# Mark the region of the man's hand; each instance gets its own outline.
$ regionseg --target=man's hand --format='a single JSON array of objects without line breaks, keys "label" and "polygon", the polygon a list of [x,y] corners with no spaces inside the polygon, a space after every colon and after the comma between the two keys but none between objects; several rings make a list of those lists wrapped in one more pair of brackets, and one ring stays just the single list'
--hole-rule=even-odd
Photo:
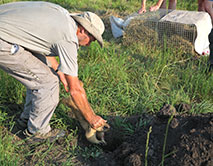
[{"label": "man's hand", "polygon": [[91,117],[91,121],[90,119],[89,122],[92,128],[96,129],[100,127],[104,126],[107,121],[101,118],[100,116],[94,115],[95,116]]},{"label": "man's hand", "polygon": [[83,116],[88,122],[91,126],[92,128],[96,129],[99,127],[103,126],[106,122],[107,121],[101,118],[101,117],[96,115],[90,105],[87,99],[86,93],[83,87],[83,83],[79,81],[78,77],[76,77],[70,76],[65,74],[65,77],[68,83],[70,94],[75,105],[76,105],[77,109],[79,109]]},{"label": "man's hand", "polygon": [[60,71],[57,72],[57,73],[60,79],[60,80],[62,83],[67,93],[68,92],[69,92],[68,84],[65,76],[64,73],[63,73]]}]

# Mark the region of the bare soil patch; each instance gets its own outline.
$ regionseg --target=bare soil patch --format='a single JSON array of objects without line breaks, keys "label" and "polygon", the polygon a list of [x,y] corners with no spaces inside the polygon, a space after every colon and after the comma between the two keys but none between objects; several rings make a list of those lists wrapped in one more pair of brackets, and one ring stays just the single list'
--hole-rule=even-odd
[{"label": "bare soil patch", "polygon": [[[128,117],[108,117],[108,122],[111,126],[111,129],[105,133],[105,139],[108,145],[102,146],[98,146],[103,152],[97,157],[91,157],[85,158],[81,152],[72,153],[72,147],[77,145],[82,149],[88,148],[89,149],[94,147],[85,139],[84,131],[80,129],[78,134],[78,138],[73,138],[71,142],[69,142],[69,150],[64,138],[61,139],[55,142],[54,145],[46,143],[38,144],[34,145],[24,144],[24,149],[21,153],[29,153],[22,161],[22,165],[35,165],[38,163],[42,162],[46,165],[61,165],[68,161],[76,166],[144,166],[146,161],[148,166],[158,166],[162,165],[169,166],[213,166],[213,114],[211,113],[198,115],[193,115],[178,113],[181,112],[186,112],[190,109],[190,105],[182,104],[175,107],[166,104],[156,115],[144,114]],[[16,137],[15,141],[19,141],[21,139]],[[44,153],[44,157],[40,155]],[[153,129],[150,131],[150,127]],[[147,138],[149,132],[149,138]],[[148,151],[146,151],[148,145]],[[14,108],[15,106],[10,106]],[[171,120],[169,124],[169,119]],[[165,151],[163,152],[164,147]]]},{"label": "bare soil patch", "polygon": [[[189,115],[183,114],[181,115],[176,112],[173,118],[169,124],[168,123],[170,117],[173,110],[166,104],[157,115],[152,116],[142,115],[131,117],[126,119],[126,123],[130,123],[135,126],[135,131],[132,135],[126,136],[122,136],[122,129],[114,131],[112,130],[108,133],[106,133],[106,138],[108,145],[104,147],[105,151],[102,156],[92,162],[91,165],[96,166],[100,165],[107,166],[141,166],[145,165],[145,157],[147,141],[147,134],[149,130],[150,126],[152,126],[152,130],[149,136],[149,149],[147,155],[147,162],[148,166],[155,166],[162,165],[162,160],[163,148],[165,137],[167,138],[163,162],[164,165],[175,166],[192,166],[209,166],[213,165],[213,121],[213,114],[197,115]],[[137,125],[141,119],[149,121],[149,124],[143,127],[138,127]],[[167,125],[168,127],[168,133],[166,136],[166,131]]]}]

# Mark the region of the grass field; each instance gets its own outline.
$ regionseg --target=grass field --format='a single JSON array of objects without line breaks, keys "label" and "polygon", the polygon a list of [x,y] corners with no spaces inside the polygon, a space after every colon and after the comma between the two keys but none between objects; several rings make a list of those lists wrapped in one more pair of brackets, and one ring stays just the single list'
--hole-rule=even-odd
[{"label": "grass field", "polygon": [[[121,117],[147,113],[155,114],[166,103],[173,105],[184,103],[191,105],[191,109],[186,113],[191,114],[197,114],[213,112],[213,76],[205,73],[208,57],[195,58],[190,54],[182,56],[181,49],[177,54],[176,50],[168,49],[166,52],[159,49],[149,49],[148,47],[139,45],[134,43],[127,47],[122,44],[122,40],[113,39],[110,28],[108,17],[110,14],[123,15],[127,15],[137,11],[140,7],[141,0],[48,0],[61,5],[70,11],[83,11],[88,10],[99,13],[103,17],[106,24],[106,30],[104,34],[105,48],[100,48],[97,42],[93,43],[87,48],[81,48],[79,51],[79,79],[83,81],[89,102],[97,114],[106,118],[110,116],[117,116]],[[43,159],[47,160],[54,156],[54,152],[49,155],[49,151],[53,148],[53,144],[48,143],[44,146],[49,146],[48,150],[31,151],[31,147],[25,146],[22,141],[17,141],[10,132],[14,126],[16,117],[20,115],[25,101],[25,87],[2,71],[0,71],[0,166],[13,166],[24,165],[29,159],[34,160],[37,165],[46,165]],[[70,143],[77,138],[79,129],[76,125],[76,122],[69,118],[67,107],[62,104],[59,104],[51,121],[51,125],[56,128],[62,128],[69,132],[68,136],[63,144],[64,155],[67,156],[64,165],[75,165],[75,159],[80,153],[83,158],[97,157],[102,151],[99,147],[95,146],[86,147],[83,149],[76,145],[70,146]],[[197,1],[191,0],[186,1],[177,1],[177,9],[186,10],[197,10]],[[60,97],[68,96],[61,85]],[[147,7],[153,4],[158,0],[147,0]],[[1,0],[0,4],[14,1],[11,0]],[[126,125],[121,122],[117,122],[118,125]],[[131,132],[131,128],[126,127],[129,132]],[[49,165],[57,165],[57,163],[53,163]]]}]

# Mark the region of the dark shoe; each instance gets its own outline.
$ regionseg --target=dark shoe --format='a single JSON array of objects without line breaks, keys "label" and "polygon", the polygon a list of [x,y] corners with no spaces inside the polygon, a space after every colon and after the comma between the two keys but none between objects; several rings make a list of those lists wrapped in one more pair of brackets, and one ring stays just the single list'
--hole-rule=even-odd
[{"label": "dark shoe", "polygon": [[27,127],[28,120],[23,119],[19,118],[17,121],[17,127],[21,130],[25,130]]},{"label": "dark shoe", "polygon": [[48,140],[51,142],[55,141],[56,140],[61,137],[64,137],[65,136],[65,132],[64,130],[54,129],[49,132],[45,134],[42,134],[38,133],[34,134],[30,133],[26,128],[23,132],[24,135],[26,139],[29,143],[38,143]]},{"label": "dark shoe", "polygon": [[23,139],[26,137],[23,135],[23,131],[27,128],[27,121],[29,120],[24,120],[19,118],[19,119],[16,120],[16,122],[11,131],[11,133],[15,135],[21,139]]}]

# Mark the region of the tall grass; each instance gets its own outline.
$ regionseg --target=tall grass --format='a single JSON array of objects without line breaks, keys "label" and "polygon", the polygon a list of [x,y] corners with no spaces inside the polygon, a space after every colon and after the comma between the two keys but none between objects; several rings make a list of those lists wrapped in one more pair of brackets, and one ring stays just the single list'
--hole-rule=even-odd
[{"label": "tall grass", "polygon": [[3,103],[15,103],[20,104],[24,102],[25,94],[26,89],[25,88],[23,85],[7,74],[1,70],[0,73],[0,104]]},{"label": "tall grass", "polygon": [[9,135],[4,125],[8,117],[7,115],[8,114],[3,111],[2,110],[1,105],[0,108],[0,165],[3,166],[16,166],[20,165],[18,164],[20,159],[18,154],[16,150],[17,148],[17,144],[14,144],[14,140],[13,136]]}]

